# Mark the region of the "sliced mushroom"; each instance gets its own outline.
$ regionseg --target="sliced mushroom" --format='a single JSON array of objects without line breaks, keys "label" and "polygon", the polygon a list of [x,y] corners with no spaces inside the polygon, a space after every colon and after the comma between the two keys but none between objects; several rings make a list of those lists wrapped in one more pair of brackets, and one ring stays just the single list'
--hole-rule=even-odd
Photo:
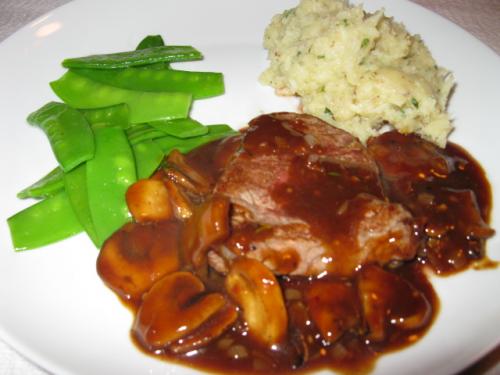
[{"label": "sliced mushroom", "polygon": [[428,323],[432,315],[432,310],[431,305],[423,293],[418,290],[406,280],[394,273],[386,271],[380,267],[373,265],[369,265],[362,268],[359,273],[358,280],[358,289],[360,294],[363,310],[364,318],[369,329],[368,340],[377,342],[386,340],[390,334],[394,329],[410,330],[419,328]]},{"label": "sliced mushroom", "polygon": [[[157,281],[149,291],[144,294],[142,303],[137,312],[133,328],[133,332],[142,343],[152,350],[167,347],[173,342],[189,335],[217,314],[227,303],[223,295],[219,293],[206,293],[204,284],[190,272],[175,272]],[[219,334],[221,330],[216,328],[212,332],[208,329],[209,334]],[[182,346],[177,345],[178,351],[183,351]],[[206,342],[199,338],[197,341]],[[227,323],[230,318],[222,322]],[[224,328],[228,326],[223,324]]]},{"label": "sliced mushroom", "polygon": [[238,314],[236,307],[232,304],[228,304],[223,308],[222,308],[201,326],[192,334],[182,338],[173,343],[169,347],[170,351],[178,354],[181,353],[185,353],[196,349],[206,345],[215,339],[219,337],[236,321]]},{"label": "sliced mushroom", "polygon": [[172,208],[170,203],[168,190],[162,181],[151,179],[142,179],[130,186],[126,193],[126,201],[129,209],[132,215],[137,222],[155,222],[172,218],[173,216]]},{"label": "sliced mushroom", "polygon": [[357,326],[360,320],[359,305],[356,291],[350,284],[337,280],[316,280],[306,292],[306,302],[313,320],[321,333],[324,342],[328,343],[332,343],[338,339],[344,332]]},{"label": "sliced mushroom", "polygon": [[[175,169],[170,168],[167,172],[167,176],[183,186],[185,188],[199,194],[207,194],[210,190],[210,182],[194,168],[188,164],[184,155],[177,150],[173,150],[168,156],[167,163]],[[174,172],[176,169],[180,174]]]},{"label": "sliced mushroom", "polygon": [[253,259],[247,258],[239,258],[234,261],[228,274],[225,280],[226,289],[231,297],[243,310],[243,317],[248,326],[249,334],[259,343],[270,348],[278,344],[283,341],[286,335],[288,323],[288,318],[280,286],[273,273],[261,263]]},{"label": "sliced mushroom", "polygon": [[193,215],[186,223],[184,231],[184,239],[186,259],[198,267],[206,261],[206,254],[212,245],[225,239],[229,234],[229,203],[228,199],[221,196],[215,196],[196,208]]},{"label": "sliced mushroom", "polygon": [[166,221],[156,224],[145,224],[129,223],[116,232],[105,242],[97,260],[97,272],[106,284],[121,297],[127,300],[138,300],[144,292],[148,290],[155,281],[167,274],[178,270],[180,266],[178,238],[181,228],[178,222],[172,221]]},{"label": "sliced mushroom", "polygon": [[175,217],[181,220],[187,219],[191,217],[193,213],[193,209],[192,205],[189,200],[182,191],[177,184],[169,180],[165,181],[165,185],[170,197],[170,199]]}]

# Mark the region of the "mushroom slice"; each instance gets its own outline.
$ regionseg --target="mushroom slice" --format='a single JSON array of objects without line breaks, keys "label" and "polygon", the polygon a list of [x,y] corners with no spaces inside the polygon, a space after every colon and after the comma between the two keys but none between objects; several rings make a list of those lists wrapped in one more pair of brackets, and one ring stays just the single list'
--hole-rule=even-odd
[{"label": "mushroom slice", "polygon": [[328,343],[332,343],[338,339],[344,332],[357,326],[360,320],[359,306],[357,293],[353,287],[345,282],[334,280],[316,280],[306,292],[306,302],[313,320],[321,333],[324,342]]},{"label": "mushroom slice", "polygon": [[167,163],[172,166],[182,174],[180,175],[175,173],[170,175],[167,171],[167,176],[185,187],[186,189],[193,190],[193,192],[204,194],[210,192],[210,181],[200,174],[196,169],[189,165],[184,155],[177,150],[173,150],[168,156]]},{"label": "mushroom slice", "polygon": [[193,213],[192,205],[189,200],[181,190],[176,183],[169,180],[165,181],[165,185],[170,197],[170,201],[172,205],[175,217],[181,220],[187,219],[191,217]]},{"label": "mushroom slice", "polygon": [[169,346],[169,350],[177,354],[184,353],[194,350],[206,345],[223,334],[236,320],[238,317],[237,307],[232,304],[228,304],[222,308],[203,324],[192,334],[182,338],[173,343]]},{"label": "mushroom slice", "polygon": [[152,350],[167,347],[173,342],[192,333],[224,307],[226,301],[221,293],[206,293],[204,284],[190,272],[175,272],[156,282],[148,292],[144,294],[142,303],[137,312],[133,327],[133,332],[142,343]]},{"label": "mushroom slice", "polygon": [[191,218],[186,223],[184,231],[184,242],[186,245],[186,259],[192,262],[197,267],[201,266],[206,259],[206,255],[211,246],[225,239],[229,234],[229,200],[224,197],[216,195],[201,205],[196,208]]},{"label": "mushroom slice", "polygon": [[97,260],[97,272],[105,284],[125,300],[138,300],[144,292],[148,290],[155,281],[167,274],[178,270],[180,266],[178,238],[181,227],[176,221],[165,221],[157,224],[145,224],[129,223],[116,232],[105,242]]},{"label": "mushroom slice", "polygon": [[153,179],[143,179],[138,181],[129,187],[126,193],[126,201],[129,209],[132,215],[137,222],[152,222],[166,220],[172,218],[173,214],[169,198],[168,190],[162,181]]},{"label": "mushroom slice", "polygon": [[225,280],[225,286],[227,291],[231,297],[243,310],[243,317],[248,326],[249,334],[261,344],[270,348],[282,342],[286,335],[288,323],[288,318],[280,286],[273,273],[261,263],[256,260],[248,258],[238,258],[233,262],[230,270]]},{"label": "mushroom slice", "polygon": [[358,281],[358,289],[360,294],[363,310],[363,315],[369,329],[368,339],[371,341],[382,341],[387,339],[393,329],[406,330],[418,329],[428,323],[431,318],[431,305],[423,293],[418,290],[406,280],[394,273],[386,271],[378,266],[373,265],[364,266],[359,272]]}]

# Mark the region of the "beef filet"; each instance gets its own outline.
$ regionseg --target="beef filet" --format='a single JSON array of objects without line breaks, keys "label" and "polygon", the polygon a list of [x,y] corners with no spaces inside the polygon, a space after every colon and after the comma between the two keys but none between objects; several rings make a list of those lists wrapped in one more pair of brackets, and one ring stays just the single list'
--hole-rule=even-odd
[{"label": "beef filet", "polygon": [[342,276],[349,276],[362,264],[374,262],[381,264],[415,257],[416,241],[413,236],[411,215],[403,206],[387,202],[385,198],[377,166],[362,144],[349,134],[309,115],[289,113],[276,113],[258,117],[250,122],[241,139],[241,146],[229,160],[215,187],[215,193],[227,197],[233,205],[232,224],[232,237],[222,245],[214,249],[209,256],[212,266],[224,273],[232,257],[245,256],[260,260],[276,273],[308,275],[317,275],[325,271]]}]

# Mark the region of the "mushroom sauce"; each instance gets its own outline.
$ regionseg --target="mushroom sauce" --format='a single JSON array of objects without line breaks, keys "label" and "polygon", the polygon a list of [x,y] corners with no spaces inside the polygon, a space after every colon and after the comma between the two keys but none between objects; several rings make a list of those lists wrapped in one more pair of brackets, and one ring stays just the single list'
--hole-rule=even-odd
[{"label": "mushroom sauce", "polygon": [[[308,372],[324,368],[349,373],[370,371],[381,354],[407,346],[419,340],[430,327],[439,309],[439,303],[426,274],[450,275],[485,260],[485,240],[495,232],[487,225],[491,206],[491,191],[481,167],[465,150],[451,143],[441,149],[415,136],[389,132],[368,141],[367,150],[378,166],[386,199],[404,206],[414,216],[413,231],[418,248],[413,259],[379,265],[375,262],[359,265],[353,274],[344,276],[326,271],[318,275],[291,275],[286,272],[298,260],[285,256],[279,258],[281,272],[275,274],[256,259],[234,256],[227,273],[216,272],[207,260],[209,249],[216,244],[224,244],[228,250],[246,248],[250,236],[266,236],[267,226],[244,227],[233,237],[230,215],[236,210],[226,198],[212,193],[214,185],[240,145],[242,134],[203,146],[185,155],[173,151],[160,170],[148,180],[141,180],[129,189],[126,198],[135,221],[126,225],[107,240],[96,263],[101,279],[133,310],[135,318],[131,332],[132,339],[143,351],[155,357],[209,371],[232,373]],[[332,228],[327,227],[331,217],[310,218],[313,213],[300,204],[316,191],[351,192],[364,190],[367,186],[353,175],[342,177],[343,171],[330,169],[329,174],[315,175],[305,163],[295,160],[296,167],[291,177],[302,193],[289,195],[277,190],[270,192],[291,211],[316,225],[315,231],[324,239],[347,224]],[[338,194],[315,194],[311,207],[333,207],[339,204]],[[280,132],[279,136],[291,145],[297,144],[291,132]],[[270,125],[261,135],[277,139]],[[260,143],[259,134],[253,134],[255,141]],[[355,215],[344,218],[357,220]]]}]

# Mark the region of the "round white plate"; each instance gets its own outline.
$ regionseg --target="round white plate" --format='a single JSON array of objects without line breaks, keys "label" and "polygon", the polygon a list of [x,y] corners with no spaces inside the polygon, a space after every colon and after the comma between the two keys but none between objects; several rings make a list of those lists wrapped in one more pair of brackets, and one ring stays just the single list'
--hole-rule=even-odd
[{"label": "round white plate", "polygon": [[[226,122],[238,128],[263,111],[294,110],[295,102],[275,97],[271,89],[258,84],[257,77],[266,65],[265,51],[261,47],[262,32],[273,14],[296,5],[295,0],[263,1],[205,0],[114,0],[110,1],[91,0],[72,2],[37,20],[0,44],[0,169],[2,176],[0,203],[0,336],[20,352],[49,371],[58,374],[143,374],[196,373],[190,369],[159,361],[144,355],[128,339],[132,316],[101,282],[95,271],[96,251],[84,234],[45,248],[21,253],[13,252],[6,221],[8,217],[28,204],[15,198],[15,193],[56,165],[43,133],[25,123],[26,115],[54,98],[47,83],[64,73],[59,63],[66,57],[133,49],[146,34],[162,34],[169,44],[192,44],[205,54],[205,61],[183,65],[187,68],[222,71],[225,76],[227,91],[225,96],[196,103],[193,116],[206,123]],[[450,138],[465,147],[484,165],[493,186],[494,196],[500,196],[499,138],[500,58],[463,30],[418,6],[402,0],[369,0],[367,10],[385,7],[388,14],[405,23],[410,32],[421,34],[439,63],[453,71],[458,83],[450,108],[457,129]],[[413,347],[385,356],[377,364],[375,374],[449,374],[463,368],[497,344],[500,338],[500,299],[498,295],[500,270],[478,272],[470,271],[452,277],[433,280],[442,305],[438,319],[428,334]],[[488,243],[489,255],[495,259],[500,259],[500,235]],[[500,211],[497,206],[493,213],[493,228],[500,222]]]}]

